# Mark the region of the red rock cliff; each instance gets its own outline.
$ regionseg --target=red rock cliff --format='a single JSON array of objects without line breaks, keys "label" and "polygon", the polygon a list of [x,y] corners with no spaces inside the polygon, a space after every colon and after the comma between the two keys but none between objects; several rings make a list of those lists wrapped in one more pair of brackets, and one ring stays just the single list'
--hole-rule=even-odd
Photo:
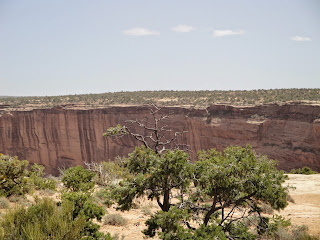
[{"label": "red rock cliff", "polygon": [[[308,165],[315,170],[320,171],[320,106],[286,104],[288,105],[267,105],[252,107],[236,107],[221,105],[213,105],[206,109],[200,110],[180,108],[164,108],[162,112],[171,113],[170,127],[176,130],[188,131],[183,140],[190,146],[193,152],[214,147],[220,150],[230,145],[242,145],[251,144],[257,153],[264,154],[279,161],[279,168],[287,170]],[[83,164],[83,162],[101,161],[114,158],[119,155],[125,156],[132,151],[137,142],[127,136],[117,140],[103,138],[102,134],[108,128],[129,119],[139,119],[148,117],[149,110],[144,107],[111,107],[103,109],[78,110],[58,108],[50,109],[38,109],[30,111],[19,111],[13,112],[3,111],[0,118],[0,153],[19,156],[20,159],[26,159],[33,163],[39,163],[45,165],[48,172],[55,174],[58,167]]]}]

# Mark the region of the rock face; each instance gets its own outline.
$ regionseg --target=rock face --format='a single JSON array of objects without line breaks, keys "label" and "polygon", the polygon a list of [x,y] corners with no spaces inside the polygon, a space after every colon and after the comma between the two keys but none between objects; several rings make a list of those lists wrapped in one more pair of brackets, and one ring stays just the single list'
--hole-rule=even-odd
[{"label": "rock face", "polygon": [[[170,128],[179,131],[188,131],[180,141],[188,144],[194,153],[202,149],[215,148],[221,150],[230,145],[242,145],[251,144],[256,152],[278,160],[280,169],[288,169],[308,166],[315,170],[320,171],[320,106],[297,104],[280,105],[265,105],[253,107],[235,107],[224,105],[213,105],[205,109],[163,108],[163,113],[171,116],[167,122]],[[13,112],[3,111],[0,116],[0,153],[11,155],[16,155],[21,159],[26,159],[33,163],[43,164],[49,173],[56,174],[58,167],[65,167],[73,165],[82,165],[84,161],[88,162],[112,159],[117,156],[125,156],[134,149],[137,143],[134,139],[126,136],[119,139],[106,138],[101,135],[108,128],[129,119],[149,119],[149,110],[145,107],[113,107],[102,109],[91,109],[87,110],[65,109],[60,107],[51,109],[37,109],[30,111],[19,111]]]}]

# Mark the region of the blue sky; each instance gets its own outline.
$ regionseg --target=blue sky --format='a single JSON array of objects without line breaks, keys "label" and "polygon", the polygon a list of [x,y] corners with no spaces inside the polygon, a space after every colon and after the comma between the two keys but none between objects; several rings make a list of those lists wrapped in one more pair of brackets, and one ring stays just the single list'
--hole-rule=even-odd
[{"label": "blue sky", "polygon": [[224,90],[287,88],[320,88],[320,0],[225,0],[221,1],[209,0],[134,0],[96,0],[92,1],[76,0],[0,0],[0,95],[17,95],[21,96],[74,94],[122,91],[155,90]]}]

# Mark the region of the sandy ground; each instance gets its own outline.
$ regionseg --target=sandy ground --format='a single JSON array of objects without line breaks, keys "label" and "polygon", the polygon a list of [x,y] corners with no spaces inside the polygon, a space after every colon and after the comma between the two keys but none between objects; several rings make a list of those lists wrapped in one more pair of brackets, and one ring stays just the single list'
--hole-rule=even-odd
[{"label": "sandy ground", "polygon": [[[115,207],[108,208],[106,215],[111,214],[119,214],[127,220],[127,224],[123,226],[101,225],[100,231],[104,232],[108,232],[113,235],[118,233],[119,239],[123,236],[125,240],[137,240],[144,239],[145,235],[141,232],[146,229],[145,222],[149,217],[149,215],[145,214],[143,210],[143,206],[147,206],[152,212],[156,212],[160,209],[155,202],[150,204],[150,201],[140,200],[138,204],[139,208],[131,210],[127,212],[116,211]],[[159,239],[156,237],[151,239]],[[103,219],[102,222],[103,224]]]},{"label": "sandy ground", "polygon": [[[306,225],[309,229],[309,233],[316,236],[320,236],[320,174],[312,175],[307,175],[289,174],[289,179],[285,182],[295,188],[290,190],[290,194],[294,201],[294,203],[289,202],[289,204],[285,210],[280,211],[280,213],[275,212],[275,214],[279,214],[290,220],[295,225]],[[149,217],[143,213],[141,206],[148,205],[148,201],[141,200],[139,204],[140,208],[132,210],[128,212],[123,212],[117,211],[113,208],[108,209],[109,214],[117,213],[124,217],[129,222],[124,226],[117,226],[103,225],[101,228],[102,231],[109,232],[112,234],[118,234],[120,237],[123,236],[125,240],[133,240],[142,239],[145,237],[141,232],[145,227],[144,223]],[[152,208],[152,211],[157,211],[156,202]]]},{"label": "sandy ground", "polygon": [[297,189],[290,190],[290,194],[295,202],[293,203],[290,202],[288,206],[283,210],[279,213],[286,218],[291,219],[292,224],[299,225],[306,225],[309,229],[309,233],[320,237],[320,174],[308,175],[293,174],[289,174],[289,180],[285,182]]}]

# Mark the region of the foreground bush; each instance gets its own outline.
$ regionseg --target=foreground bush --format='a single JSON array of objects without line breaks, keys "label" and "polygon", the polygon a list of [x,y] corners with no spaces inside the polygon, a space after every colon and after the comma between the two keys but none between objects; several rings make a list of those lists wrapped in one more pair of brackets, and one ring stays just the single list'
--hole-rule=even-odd
[{"label": "foreground bush", "polygon": [[87,240],[112,240],[113,238],[108,234],[99,233],[98,237],[92,237],[88,231],[88,222],[85,214],[78,214],[76,218],[73,215],[75,204],[69,201],[65,201],[59,206],[52,199],[45,198],[37,201],[37,203],[27,209],[21,207],[13,210],[9,210],[3,217],[0,222],[0,239],[13,240],[21,239],[26,240],[76,240],[80,239]]},{"label": "foreground bush", "polygon": [[27,178],[28,172],[27,168],[29,164],[28,161],[24,160],[20,161],[17,157],[13,157],[6,155],[0,154],[0,195],[6,196],[10,196],[14,194],[19,195],[26,193],[30,189],[30,185],[28,184],[28,180]]},{"label": "foreground bush", "polygon": [[85,221],[84,228],[85,236],[89,236],[86,238],[92,240],[106,239],[105,235],[99,231],[100,226],[92,221],[95,219],[101,222],[102,217],[105,213],[103,207],[99,206],[93,202],[92,194],[95,183],[94,178],[96,174],[80,166],[75,167],[71,167],[65,171],[62,179],[65,189],[62,193],[62,202],[69,202],[73,204],[72,215],[73,219],[77,219],[79,217],[83,217]]},{"label": "foreground bush", "polygon": [[17,156],[12,157],[7,155],[0,154],[0,195],[4,196],[9,197],[13,195],[23,195],[28,192],[32,189],[38,189],[36,190],[44,189],[48,189],[55,190],[56,186],[55,180],[43,178],[44,172],[43,174],[44,168],[42,165],[35,164],[30,167],[28,161],[24,160],[19,160]]},{"label": "foreground bush", "polygon": [[73,205],[70,203],[63,203],[59,208],[54,201],[49,199],[43,199],[36,204],[26,209],[22,207],[12,210],[10,210],[5,214],[0,223],[1,230],[0,239],[6,239],[10,240],[21,239],[29,240],[34,239],[38,240],[43,239],[54,240],[81,239],[85,226],[85,220],[83,215],[73,219],[72,215]]}]

